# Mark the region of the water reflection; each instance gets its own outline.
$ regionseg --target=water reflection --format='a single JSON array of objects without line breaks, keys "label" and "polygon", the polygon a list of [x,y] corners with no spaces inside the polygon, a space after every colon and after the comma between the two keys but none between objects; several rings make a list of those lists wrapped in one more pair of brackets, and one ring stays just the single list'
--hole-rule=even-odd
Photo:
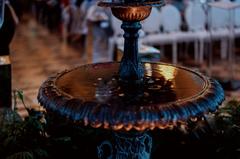
[{"label": "water reflection", "polygon": [[137,106],[148,105],[152,103],[165,104],[168,102],[174,102],[178,100],[182,100],[181,101],[193,98],[199,94],[205,87],[205,83],[201,76],[190,71],[169,65],[163,64],[156,64],[144,63],[145,75],[143,80],[143,84],[139,85],[125,85],[119,81],[118,72],[119,64],[106,63],[108,64],[99,64],[80,67],[79,68],[69,72],[57,80],[57,87],[66,93],[71,95],[76,98],[79,98],[84,101],[93,101],[113,106],[114,105],[120,105],[125,106],[129,105],[133,106],[133,105]]},{"label": "water reflection", "polygon": [[166,81],[171,81],[175,78],[176,74],[176,68],[171,66],[163,65],[156,65],[157,69],[157,73],[158,72],[164,77]]},{"label": "water reflection", "polygon": [[176,100],[176,95],[173,89],[173,82],[169,79],[166,80],[165,76],[158,76],[157,78],[150,76],[146,76],[146,74],[143,80],[143,83],[139,84],[130,84],[123,83],[120,81],[118,76],[114,76],[110,79],[106,80],[99,78],[96,86],[96,90],[95,97],[98,102],[103,103],[108,103],[112,105],[130,106],[137,105],[160,104],[158,103],[170,102]]},{"label": "water reflection", "polygon": [[95,98],[96,98],[98,102],[102,103],[106,103],[110,98],[112,96],[112,92],[116,84],[116,82],[115,78],[112,78],[112,79],[108,81],[104,81],[102,78],[98,78],[98,80],[96,88]]}]

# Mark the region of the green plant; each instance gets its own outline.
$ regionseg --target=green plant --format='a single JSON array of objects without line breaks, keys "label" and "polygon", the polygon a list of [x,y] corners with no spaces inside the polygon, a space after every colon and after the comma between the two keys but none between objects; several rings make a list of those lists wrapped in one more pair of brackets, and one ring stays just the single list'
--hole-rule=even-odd
[{"label": "green plant", "polygon": [[20,152],[16,153],[7,157],[6,159],[33,159],[33,157],[32,153],[28,152]]},{"label": "green plant", "polygon": [[[77,158],[82,158],[82,156],[88,156],[88,158],[96,158],[96,148],[98,144],[106,139],[111,139],[110,131],[81,126],[82,124],[74,123],[59,115],[48,111],[48,113],[33,109],[24,102],[24,97],[22,91],[16,91],[15,94],[17,99],[19,99],[29,114],[26,118],[22,118],[17,114],[16,103],[14,108],[14,110],[5,109],[0,111],[0,159],[54,159]],[[206,120],[200,116],[198,121],[194,118],[188,121],[187,126],[184,133],[178,130],[161,131],[159,136],[159,130],[153,132],[154,142],[156,149],[154,151],[158,159],[160,153],[162,153],[162,146],[167,146],[171,141],[172,145],[168,148],[170,149],[175,145],[176,149],[181,148],[181,152],[185,152],[192,151],[196,149],[201,149],[201,151],[208,153],[211,151],[211,155],[215,156],[212,158],[227,159],[231,158],[235,159],[240,157],[239,153],[240,145],[240,101],[235,100],[231,100],[218,110],[214,115],[214,128],[210,131]],[[164,145],[164,140],[167,144]]]},{"label": "green plant", "polygon": [[224,158],[240,158],[240,101],[233,99],[235,100],[231,100],[228,102],[215,113],[215,132],[221,142],[220,141],[220,146],[218,147],[217,152],[224,156],[227,156]]},{"label": "green plant", "polygon": [[[0,117],[0,159],[35,159],[74,158],[84,156],[84,154],[91,157],[88,158],[94,158],[96,154],[95,152],[96,146],[96,141],[99,140],[99,136],[105,136],[110,134],[102,130],[97,130],[93,128],[87,127],[82,127],[81,124],[78,125],[70,121],[63,117],[53,113],[49,112],[47,116],[46,116],[45,112],[33,109],[24,102],[24,96],[22,91],[15,91],[14,94],[15,95],[14,110],[3,110],[0,114],[3,117]],[[29,116],[22,118],[18,115],[16,105],[16,99],[19,99],[27,111]]]},{"label": "green plant", "polygon": [[0,140],[0,154],[1,154],[0,158],[8,158],[6,157],[13,158],[23,157],[30,158],[43,158],[47,156],[47,152],[43,150],[41,146],[41,142],[47,140],[47,135],[45,131],[45,127],[44,116],[43,112],[37,111],[27,106],[24,102],[23,92],[19,91],[13,92],[22,102],[29,115],[23,119],[18,115],[16,105],[14,106],[14,110],[3,110],[1,114],[3,116],[1,121]]},{"label": "green plant", "polygon": [[230,100],[226,105],[220,108],[215,114],[216,127],[220,132],[218,133],[222,133],[226,135],[231,135],[228,133],[239,133],[240,136],[240,101],[233,99],[235,100]]}]

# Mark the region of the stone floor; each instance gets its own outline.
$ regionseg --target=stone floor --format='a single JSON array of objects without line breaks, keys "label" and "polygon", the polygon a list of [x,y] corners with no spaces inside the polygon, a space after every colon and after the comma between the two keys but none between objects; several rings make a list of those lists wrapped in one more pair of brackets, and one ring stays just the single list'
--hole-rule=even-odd
[{"label": "stone floor", "polygon": [[[37,99],[36,99],[39,87],[44,80],[51,75],[63,70],[75,67],[75,66],[82,65],[87,63],[91,63],[91,49],[87,48],[86,54],[81,47],[76,48],[71,46],[64,43],[58,35],[48,32],[45,27],[38,24],[32,19],[26,21],[18,26],[14,39],[11,45],[11,53],[13,72],[13,89],[18,89],[23,90],[25,96],[25,100],[28,105],[38,105]],[[229,77],[227,69],[227,65],[222,65],[214,66],[215,73],[218,75],[222,75],[225,77]],[[233,92],[226,92],[227,99],[236,98],[240,99],[240,91]],[[240,69],[239,64],[235,66],[236,70],[235,74],[236,78],[240,79]],[[201,71],[203,68],[207,69],[207,67],[203,65],[200,68]]]},{"label": "stone floor", "polygon": [[80,65],[87,63],[86,57],[80,50],[76,50],[63,43],[58,36],[54,34],[50,34],[44,27],[37,24],[33,19],[29,21],[19,25],[16,32],[14,39],[11,45],[11,52],[13,76],[13,89],[23,90],[25,97],[26,103],[30,105],[37,105],[37,96],[38,90],[42,82],[47,79],[48,76],[62,70],[71,68]]}]

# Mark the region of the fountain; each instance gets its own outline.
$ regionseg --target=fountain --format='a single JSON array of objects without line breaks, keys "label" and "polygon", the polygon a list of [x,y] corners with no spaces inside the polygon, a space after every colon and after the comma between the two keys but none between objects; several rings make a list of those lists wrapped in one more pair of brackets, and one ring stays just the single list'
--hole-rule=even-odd
[{"label": "fountain", "polygon": [[138,30],[141,28],[140,21],[148,17],[151,11],[151,7],[157,5],[162,5],[162,1],[132,0],[114,0],[112,1],[101,1],[98,6],[107,7],[111,7],[113,15],[123,21],[122,28],[125,31],[124,36],[125,41],[124,46],[124,54],[120,63],[114,62],[91,64],[80,66],[73,69],[64,71],[50,77],[43,83],[39,90],[38,99],[41,105],[45,107],[47,111],[60,115],[71,121],[75,124],[79,124],[96,128],[102,128],[111,131],[115,140],[112,144],[110,141],[104,141],[97,147],[99,159],[106,156],[104,147],[108,146],[112,153],[106,158],[129,159],[149,159],[151,155],[152,139],[147,132],[157,128],[162,129],[171,128],[187,120],[192,117],[200,116],[207,112],[214,112],[224,99],[224,93],[222,88],[218,82],[199,73],[187,68],[164,63],[141,63],[138,59]]}]

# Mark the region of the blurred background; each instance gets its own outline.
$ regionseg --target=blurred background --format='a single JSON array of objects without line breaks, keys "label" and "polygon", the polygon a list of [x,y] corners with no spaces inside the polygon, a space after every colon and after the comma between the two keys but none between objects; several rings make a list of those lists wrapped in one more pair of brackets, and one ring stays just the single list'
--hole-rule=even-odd
[{"label": "blurred background", "polygon": [[[51,75],[62,70],[89,63],[112,61],[120,61],[123,49],[123,32],[120,27],[121,23],[119,20],[113,17],[109,8],[97,7],[97,1],[89,0],[20,0],[16,1],[12,0],[10,2],[20,22],[16,25],[16,30],[14,38],[10,46],[13,71],[13,89],[20,89],[24,91],[29,102],[37,104],[36,96],[39,87],[44,80]],[[166,62],[190,67],[214,78],[224,81],[236,81],[240,80],[239,54],[240,48],[240,15],[239,0],[234,1],[222,0],[223,5],[211,5],[216,1],[198,0],[167,0],[162,8],[153,8],[151,14],[146,20],[142,21],[142,28],[139,33],[139,50],[142,61]],[[227,98],[239,98],[240,94],[237,86],[233,89],[226,89]]]},{"label": "blurred background", "polygon": [[[159,154],[171,158],[175,157],[196,158],[239,158],[240,124],[239,118],[240,106],[240,23],[240,0],[231,1],[227,0],[216,1],[212,0],[166,0],[164,7],[153,7],[151,14],[147,19],[141,22],[142,28],[139,32],[139,56],[143,62],[164,62],[188,67],[210,77],[218,80],[224,88],[226,99],[213,119],[212,114],[196,123],[190,120],[190,128],[180,127],[167,131],[155,130],[151,133],[154,139],[153,158],[159,158]],[[6,41],[5,35],[15,32],[9,47],[11,60],[12,74],[12,90],[23,90],[25,104],[35,108],[41,108],[38,103],[37,98],[39,87],[48,77],[64,70],[73,68],[77,66],[92,63],[115,61],[119,61],[123,53],[123,32],[120,27],[122,22],[112,16],[110,9],[96,6],[98,1],[90,0],[7,0],[7,15],[11,17],[11,24],[7,22],[9,17],[5,18],[5,23],[0,31],[0,43]],[[37,143],[49,150],[55,158],[66,158],[70,156],[80,155],[85,153],[92,158],[96,158],[96,146],[101,138],[109,138],[109,134],[105,132],[97,132],[87,128],[76,128],[54,119],[54,122],[49,124],[55,128],[49,131],[59,138],[44,138],[36,139]],[[20,100],[17,100],[18,113],[26,119],[29,114]],[[63,137],[70,134],[71,139]],[[4,154],[4,149],[1,153],[1,141],[0,143],[0,153]],[[188,152],[194,152],[194,157]],[[47,144],[42,141],[47,140]],[[0,56],[2,52],[0,47]]]}]

